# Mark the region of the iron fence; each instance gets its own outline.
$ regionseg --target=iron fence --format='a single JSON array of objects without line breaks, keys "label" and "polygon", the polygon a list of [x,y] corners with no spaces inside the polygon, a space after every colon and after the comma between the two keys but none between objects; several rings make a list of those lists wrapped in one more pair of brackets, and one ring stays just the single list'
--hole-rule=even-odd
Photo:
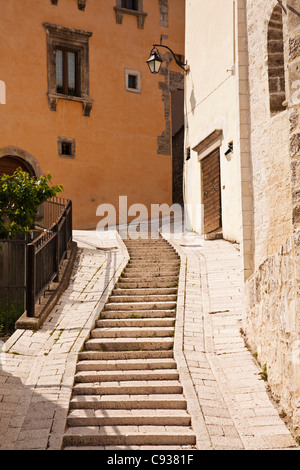
[{"label": "iron fence", "polygon": [[37,301],[52,281],[60,282],[59,273],[61,265],[66,256],[69,242],[72,240],[72,205],[71,201],[56,200],[58,199],[45,202],[44,225],[49,225],[40,236],[27,245],[27,258],[26,267],[27,271],[26,300],[26,311],[29,318],[35,316],[35,305]]},{"label": "iron fence", "polygon": [[[68,245],[72,238],[72,202],[61,198],[54,198],[44,203],[39,212],[37,229],[25,235],[23,239],[13,240],[0,240],[0,334],[9,334],[14,328],[15,321],[26,311],[29,317],[35,316],[35,305],[52,281],[60,282],[59,273],[61,265],[66,256]],[[1,332],[1,326],[5,330]]]}]

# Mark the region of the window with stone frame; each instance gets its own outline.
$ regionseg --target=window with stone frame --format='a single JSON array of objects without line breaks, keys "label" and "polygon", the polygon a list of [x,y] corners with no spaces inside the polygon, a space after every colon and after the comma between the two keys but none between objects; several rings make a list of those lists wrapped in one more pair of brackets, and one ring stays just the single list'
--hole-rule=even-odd
[{"label": "window with stone frame", "polygon": [[141,72],[139,71],[129,69],[125,69],[125,87],[126,91],[136,93],[141,93]]},{"label": "window with stone frame", "polygon": [[273,10],[268,26],[267,46],[268,48],[268,74],[269,90],[270,112],[272,116],[286,109],[283,104],[286,99],[285,84],[284,46],[283,31],[283,19],[281,6],[278,3]]},{"label": "window with stone frame", "polygon": [[48,102],[50,110],[56,111],[59,99],[75,101],[82,103],[83,114],[89,117],[93,102],[89,95],[89,39],[93,34],[87,31],[79,30],[45,22],[43,25],[45,27],[47,36],[47,56],[48,78]]},{"label": "window with stone frame", "polygon": [[137,22],[138,28],[143,29],[144,27],[144,22],[147,15],[143,10],[143,0],[116,0],[116,4],[114,7],[116,15],[116,20],[117,24],[123,24],[123,18],[124,14],[127,15],[133,15],[137,17]]},{"label": "window with stone frame", "polygon": [[76,152],[75,139],[68,138],[64,137],[58,137],[57,144],[58,142],[58,156],[64,158],[69,158],[74,159],[76,156]]}]

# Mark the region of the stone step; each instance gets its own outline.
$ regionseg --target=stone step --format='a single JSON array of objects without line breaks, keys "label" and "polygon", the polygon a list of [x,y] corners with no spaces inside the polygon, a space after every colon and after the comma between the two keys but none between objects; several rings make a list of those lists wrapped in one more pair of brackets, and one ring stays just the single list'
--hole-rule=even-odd
[{"label": "stone step", "polygon": [[96,322],[96,326],[100,328],[121,328],[128,327],[126,328],[135,327],[142,328],[147,327],[145,328],[156,327],[174,327],[175,323],[175,318],[126,318],[124,319],[118,318],[116,319],[101,319]]},{"label": "stone step", "polygon": [[136,261],[130,261],[126,266],[124,269],[128,272],[154,272],[158,270],[162,272],[164,272],[168,270],[170,271],[175,270],[173,271],[179,272],[181,266],[177,263],[179,262],[166,263],[162,265],[158,266],[158,262],[157,261],[152,263],[153,264],[143,264]]},{"label": "stone step", "polygon": [[[108,452],[115,451],[147,451],[156,452],[161,451],[172,452],[180,450],[191,450],[191,446],[187,445],[187,446],[176,445],[152,446],[151,445],[147,446],[126,445],[120,446],[111,446],[75,446],[65,447],[64,450],[69,451],[88,451],[86,450],[95,451],[110,451]],[[159,460],[156,460],[157,464],[159,464]]]},{"label": "stone step", "polygon": [[178,276],[175,276],[166,278],[161,277],[157,277],[153,280],[145,279],[134,279],[130,278],[126,279],[122,278],[117,282],[116,287],[118,289],[136,289],[143,288],[141,289],[150,288],[177,288],[178,284]]},{"label": "stone step", "polygon": [[188,427],[184,426],[119,426],[115,427],[107,426],[91,426],[87,428],[77,427],[72,427],[67,429],[63,439],[63,446],[94,446],[139,445],[196,445],[196,440],[195,435]]},{"label": "stone step", "polygon": [[121,382],[117,381],[113,382],[91,383],[75,383],[73,387],[73,395],[139,395],[162,394],[179,394],[183,393],[182,386],[178,380],[152,380],[154,381],[146,380],[141,381],[136,380],[132,381]]},{"label": "stone step", "polygon": [[141,318],[161,318],[165,317],[174,318],[176,317],[176,312],[174,309],[162,310],[156,309],[158,310],[129,310],[123,311],[119,310],[113,311],[114,310],[105,311],[101,313],[101,320],[106,319],[118,319]]},{"label": "stone step", "polygon": [[98,338],[93,338],[86,341],[85,346],[86,350],[111,351],[124,351],[129,350],[133,351],[140,350],[168,350],[173,348],[174,342],[172,338],[168,337],[159,337],[157,338],[142,338],[144,339],[136,338],[108,338],[104,339]]},{"label": "stone step", "polygon": [[141,244],[134,244],[126,243],[126,247],[128,251],[138,252],[142,252],[146,254],[146,255],[150,254],[154,252],[173,252],[175,251],[173,247],[167,243],[155,243],[151,244],[147,243]]},{"label": "stone step", "polygon": [[155,238],[150,234],[147,238],[133,239],[124,239],[124,243],[126,247],[143,248],[149,248],[153,250],[154,249],[159,247],[163,248],[164,247],[168,247],[174,249],[172,250],[176,249],[165,239],[161,238]]},{"label": "stone step", "polygon": [[167,337],[174,336],[174,328],[164,327],[154,327],[150,328],[144,327],[115,327],[111,328],[94,328],[91,332],[91,338],[146,338]]},{"label": "stone step", "polygon": [[159,358],[161,359],[138,359],[116,360],[82,360],[77,363],[76,372],[82,371],[117,371],[140,370],[155,370],[176,369],[176,363],[173,358],[169,359]]},{"label": "stone step", "polygon": [[152,261],[158,261],[160,266],[166,263],[175,262],[178,264],[180,263],[180,259],[178,256],[178,254],[173,251],[169,250],[162,250],[158,251],[156,250],[152,252],[140,250],[127,250],[131,264],[134,264],[134,262],[139,260],[145,262],[149,267]]},{"label": "stone step", "polygon": [[[143,268],[147,269],[150,268],[157,267],[157,263],[158,264],[156,260],[148,260],[140,259],[133,260],[131,258],[126,266],[126,268],[134,268],[138,269],[139,268]],[[168,261],[160,261],[159,266],[163,268],[170,267],[177,267],[181,264],[180,263],[178,259],[172,259]]]},{"label": "stone step", "polygon": [[174,247],[170,245],[166,245],[154,246],[156,245],[150,246],[142,245],[139,247],[126,245],[126,249],[134,253],[142,253],[147,257],[162,252],[174,254],[177,254],[177,252],[174,248]]},{"label": "stone step", "polygon": [[[176,278],[178,282],[178,273],[173,273],[169,275],[163,274],[159,276],[155,274],[147,274],[146,270],[141,270],[141,272],[132,273],[132,275],[128,275],[127,273],[123,273],[120,277],[118,282],[126,280],[127,282],[144,281],[150,282],[154,280],[161,279],[165,281],[171,280],[172,281]],[[155,288],[160,287],[160,283],[156,285],[151,286],[149,287]],[[164,286],[161,287],[174,287],[174,285],[168,285]]]},{"label": "stone step", "polygon": [[110,296],[109,302],[132,302],[130,303],[137,302],[154,302],[173,301],[177,301],[177,294],[169,294],[165,295],[161,294],[143,295],[134,294],[136,295],[128,294],[125,293],[121,295],[114,295]]},{"label": "stone step", "polygon": [[121,384],[126,381],[140,381],[142,380],[149,381],[159,380],[157,381],[172,380],[179,380],[179,375],[176,369],[166,369],[162,370],[160,369],[158,370],[132,370],[122,371],[118,370],[102,371],[97,370],[81,371],[77,372],[75,376],[75,383],[89,383],[96,382],[100,384],[104,382],[113,382],[117,381]]},{"label": "stone step", "polygon": [[76,427],[83,426],[119,426],[130,425],[139,426],[150,425],[169,426],[190,426],[191,422],[191,418],[185,410],[168,409],[150,410],[124,410],[82,409],[77,409],[75,410],[71,410],[67,418],[67,425]]},{"label": "stone step", "polygon": [[146,350],[114,351],[99,351],[95,350],[81,351],[78,357],[79,361],[86,360],[116,361],[121,360],[132,360],[141,359],[145,360],[156,359],[168,359],[173,358],[173,350],[171,349],[159,350]]},{"label": "stone step", "polygon": [[175,264],[180,265],[180,259],[176,253],[169,251],[151,253],[144,253],[136,250],[131,252],[132,251],[128,250],[129,259],[129,263],[132,265],[139,262],[144,264],[150,266],[154,264],[153,262],[157,262],[156,264],[163,267],[166,264]]},{"label": "stone step", "polygon": [[147,242],[141,243],[127,243],[126,241],[125,245],[127,249],[128,250],[132,250],[136,251],[145,250],[150,253],[156,252],[158,250],[170,250],[175,251],[174,247],[166,243],[161,242],[151,243],[145,243]]},{"label": "stone step", "polygon": [[152,265],[150,264],[157,263],[161,264],[168,263],[174,261],[176,261],[179,265],[180,261],[180,257],[176,254],[171,253],[166,255],[167,254],[159,254],[148,256],[141,254],[135,253],[137,254],[129,254],[129,262],[134,263],[142,262],[145,263],[145,259],[147,259],[147,265]]},{"label": "stone step", "polygon": [[126,246],[131,246],[136,247],[147,246],[151,247],[162,246],[170,246],[170,245],[167,241],[167,240],[160,238],[154,238],[151,234],[145,239],[141,239],[137,240],[131,239],[125,239],[124,242]]},{"label": "stone step", "polygon": [[128,310],[156,310],[175,309],[177,304],[175,301],[153,302],[126,302],[120,303],[108,301],[103,311],[109,311],[113,310],[114,311],[119,310],[123,311]]},{"label": "stone step", "polygon": [[179,267],[171,266],[172,267],[161,268],[156,266],[151,268],[147,267],[126,267],[122,275],[122,277],[137,277],[141,275],[145,275],[147,277],[171,276],[175,276],[178,275],[179,271]]},{"label": "stone step", "polygon": [[190,428],[191,420],[173,353],[177,298],[178,277],[180,266],[180,257],[173,248],[164,239],[157,241],[142,241],[124,240],[130,259],[111,294],[78,358],[66,429],[63,441],[63,448],[72,450],[89,449],[141,449],[149,448],[157,451],[160,447],[164,450],[188,448],[196,444],[196,438]]},{"label": "stone step", "polygon": [[119,296],[124,295],[168,295],[170,294],[173,295],[177,295],[178,289],[173,287],[174,288],[152,288],[128,289],[114,288],[111,294],[111,297]]},{"label": "stone step", "polygon": [[73,396],[70,402],[70,409],[133,409],[158,409],[156,410],[165,409],[179,409],[186,410],[187,404],[183,396],[179,394],[151,394],[149,395],[100,395],[79,395]]},{"label": "stone step", "polygon": [[134,271],[125,269],[125,270],[121,277],[123,279],[127,279],[131,278],[136,279],[141,279],[147,280],[159,277],[167,278],[170,277],[176,277],[178,273],[178,270],[171,270],[163,272],[158,272],[154,271],[152,272],[144,270],[140,270]]}]

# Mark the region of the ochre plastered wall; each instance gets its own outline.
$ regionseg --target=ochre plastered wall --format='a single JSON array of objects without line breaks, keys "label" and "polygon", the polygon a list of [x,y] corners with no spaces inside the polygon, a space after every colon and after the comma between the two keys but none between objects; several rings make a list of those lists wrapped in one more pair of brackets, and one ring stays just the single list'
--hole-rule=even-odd
[{"label": "ochre plastered wall", "polygon": [[[167,44],[177,53],[184,54],[184,1],[174,0],[169,4],[168,27],[161,25],[159,0],[143,0],[143,9],[147,14],[143,29],[138,28],[136,16],[124,15],[122,24],[117,24],[114,8],[116,0],[88,0],[84,11],[78,10],[78,2],[71,0],[59,0],[57,5],[52,5],[50,0],[9,0],[1,4],[0,27],[0,44],[1,79],[6,83],[6,103],[1,109],[0,147],[15,146],[36,157],[43,173],[50,172],[54,184],[62,184],[64,188],[63,196],[72,199],[74,211],[74,229],[94,229],[99,220],[96,216],[97,205],[104,203],[113,204],[118,211],[119,196],[128,196],[128,205],[135,203],[145,203],[150,213],[150,204],[172,203],[172,155],[158,155],[157,150],[157,138],[165,128],[164,105],[158,83],[162,78],[150,74],[145,63],[153,44],[159,42],[161,34],[168,35]],[[45,22],[93,32],[89,41],[90,85],[90,98],[94,101],[90,116],[83,116],[81,103],[59,100],[56,111],[49,111],[48,103],[46,31],[43,26]],[[57,139],[60,135],[76,140],[76,159],[58,158]],[[141,94],[125,92],[125,68],[141,71]],[[176,69],[172,60],[170,68]]]}]

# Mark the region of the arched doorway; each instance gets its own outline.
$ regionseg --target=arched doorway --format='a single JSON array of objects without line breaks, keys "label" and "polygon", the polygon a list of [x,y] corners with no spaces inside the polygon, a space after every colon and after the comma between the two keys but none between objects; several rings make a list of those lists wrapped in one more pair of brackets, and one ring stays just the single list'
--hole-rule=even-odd
[{"label": "arched doorway", "polygon": [[35,176],[35,173],[31,165],[20,157],[12,156],[7,156],[0,158],[0,174],[5,174],[12,175],[15,171],[18,168],[20,168],[24,171],[28,172],[31,176]]},{"label": "arched doorway", "polygon": [[32,176],[38,177],[42,175],[41,167],[35,157],[24,150],[14,146],[9,146],[0,148],[0,175],[5,173],[11,175],[19,167],[23,170],[28,172]]}]

